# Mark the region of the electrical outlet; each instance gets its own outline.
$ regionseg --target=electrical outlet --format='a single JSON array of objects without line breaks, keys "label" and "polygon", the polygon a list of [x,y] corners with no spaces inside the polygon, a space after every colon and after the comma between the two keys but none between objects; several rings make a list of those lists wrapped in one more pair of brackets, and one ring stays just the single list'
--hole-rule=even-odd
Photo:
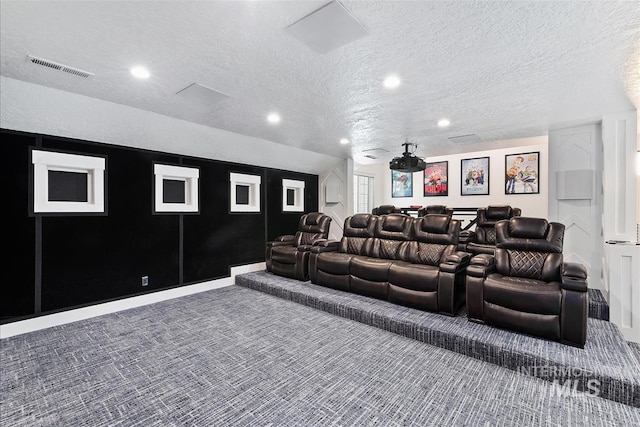
[{"label": "electrical outlet", "polygon": [[149,283],[149,277],[147,276],[142,276],[142,286],[147,286]]}]

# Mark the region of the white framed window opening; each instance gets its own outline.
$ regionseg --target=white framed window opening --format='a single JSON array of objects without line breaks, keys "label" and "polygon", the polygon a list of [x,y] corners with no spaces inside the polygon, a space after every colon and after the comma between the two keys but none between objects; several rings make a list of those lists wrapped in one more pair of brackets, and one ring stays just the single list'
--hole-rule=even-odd
[{"label": "white framed window opening", "polygon": [[[104,178],[106,166],[106,161],[104,157],[99,157],[40,150],[33,150],[31,154],[34,168],[33,209],[34,213],[105,213],[105,182]],[[58,189],[50,184],[50,177],[54,178],[60,174],[73,178],[72,187],[77,187],[68,194],[65,188]],[[55,190],[62,190],[61,195]]]},{"label": "white framed window opening", "polygon": [[[199,212],[198,188],[199,169],[197,168],[160,164],[154,164],[155,188],[155,212]],[[181,200],[171,201],[165,200],[165,185],[170,183],[166,181],[178,182],[182,183],[182,189]]]},{"label": "white framed window opening", "polygon": [[370,213],[374,207],[374,178],[371,176],[356,174],[354,176],[354,213]]}]

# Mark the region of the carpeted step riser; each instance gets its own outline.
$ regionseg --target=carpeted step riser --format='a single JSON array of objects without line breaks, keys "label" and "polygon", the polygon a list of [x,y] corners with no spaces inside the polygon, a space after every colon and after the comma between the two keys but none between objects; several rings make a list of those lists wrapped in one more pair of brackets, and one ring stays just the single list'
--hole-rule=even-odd
[{"label": "carpeted step riser", "polygon": [[[550,360],[507,351],[502,347],[481,342],[441,331],[431,330],[420,325],[391,318],[344,303],[338,303],[318,298],[300,291],[294,291],[237,275],[235,284],[256,290],[352,320],[382,329],[390,332],[459,353],[516,371],[523,367],[550,366]],[[570,377],[566,374],[573,368],[568,365],[552,364],[557,369],[541,370],[531,370],[528,374],[547,381],[559,380],[561,384],[568,380],[577,380],[577,390],[588,392],[588,380],[598,380],[600,387],[599,397],[640,408],[640,385],[632,382],[600,375],[594,373],[586,377]]]},{"label": "carpeted step riser", "polygon": [[589,300],[588,315],[591,318],[609,321],[609,306],[601,291],[597,289],[588,289],[589,296]]}]

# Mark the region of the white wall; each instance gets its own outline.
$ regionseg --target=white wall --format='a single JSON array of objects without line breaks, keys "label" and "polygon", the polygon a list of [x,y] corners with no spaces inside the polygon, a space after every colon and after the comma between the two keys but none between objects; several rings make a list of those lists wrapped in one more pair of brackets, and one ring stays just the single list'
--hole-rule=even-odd
[{"label": "white wall", "polygon": [[[390,204],[400,207],[407,207],[411,205],[420,205],[424,206],[432,204],[445,205],[456,208],[463,207],[481,207],[493,204],[508,204],[522,209],[522,216],[548,218],[548,135],[535,137],[501,141],[497,142],[510,147],[492,150],[472,151],[462,154],[457,154],[427,158],[427,162],[448,161],[449,171],[448,181],[449,191],[449,196],[423,197],[423,172],[413,174],[413,198],[391,198],[391,173],[387,164],[371,166],[358,165],[355,169],[368,171],[375,174],[376,184],[381,190],[381,198],[375,205]],[[505,155],[529,152],[540,151],[539,194],[505,194]],[[489,179],[490,195],[470,196],[462,196],[460,189],[461,159],[480,157],[490,156],[490,175]]]},{"label": "white wall", "polygon": [[0,76],[0,128],[66,137],[192,156],[315,174],[323,172],[343,159],[288,146],[269,141],[205,126],[118,104]]},{"label": "white wall", "polygon": [[[329,238],[335,240],[340,240],[343,234],[344,221],[346,217],[350,216],[353,210],[353,161],[349,158],[336,164],[331,168],[319,174],[319,211],[331,216],[332,220],[329,232]],[[329,191],[337,191],[337,201],[327,201],[327,188],[333,188]]]},{"label": "white wall", "polygon": [[549,220],[559,222],[565,225],[564,244],[563,252],[565,261],[582,263],[588,269],[588,284],[590,288],[603,289],[602,271],[604,258],[602,228],[603,204],[602,183],[603,149],[600,124],[586,125],[554,130],[549,133]]},{"label": "white wall", "polygon": [[[367,165],[354,163],[354,174],[358,174],[371,177],[374,179],[373,206],[378,206],[385,203],[381,202],[385,199],[384,192],[384,186],[381,184],[386,177],[386,173],[388,169],[388,164],[373,164]],[[354,210],[356,207],[354,204]]]}]

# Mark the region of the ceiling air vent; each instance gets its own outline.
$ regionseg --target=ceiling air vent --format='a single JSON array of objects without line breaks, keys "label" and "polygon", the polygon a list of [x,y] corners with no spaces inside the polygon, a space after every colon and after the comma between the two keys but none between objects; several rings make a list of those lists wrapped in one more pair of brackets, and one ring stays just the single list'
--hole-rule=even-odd
[{"label": "ceiling air vent", "polygon": [[48,60],[28,55],[28,60],[34,64],[46,67],[81,77],[87,78],[95,74],[72,67],[61,64]]}]

